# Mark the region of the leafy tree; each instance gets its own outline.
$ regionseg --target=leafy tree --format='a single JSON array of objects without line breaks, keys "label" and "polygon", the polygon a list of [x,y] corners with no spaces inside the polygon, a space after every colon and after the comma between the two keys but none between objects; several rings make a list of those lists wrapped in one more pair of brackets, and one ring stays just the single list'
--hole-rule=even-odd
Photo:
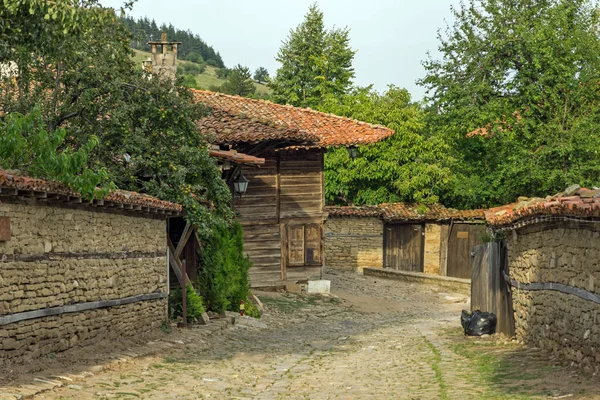
[{"label": "leafy tree", "polygon": [[99,198],[109,194],[115,187],[113,183],[109,181],[108,174],[105,168],[100,168],[96,171],[86,168],[89,155],[99,143],[98,137],[92,136],[76,150],[70,147],[63,147],[66,131],[60,128],[52,132],[48,132],[43,121],[39,107],[35,107],[30,115],[16,113],[8,115],[5,121],[0,121],[0,168],[7,170],[17,170],[27,175],[65,183],[69,188],[88,199]]},{"label": "leafy tree", "polygon": [[336,114],[386,126],[396,131],[393,136],[379,143],[358,147],[357,158],[352,161],[346,148],[328,150],[325,159],[325,179],[326,199],[329,203],[361,205],[403,201],[430,204],[437,202],[441,193],[450,180],[450,171],[447,165],[446,146],[441,140],[427,138],[424,134],[424,113],[418,105],[412,104],[408,90],[390,86],[385,94],[379,94],[370,87],[355,89],[340,100],[329,99],[321,109]]},{"label": "leafy tree", "polygon": [[597,33],[599,13],[594,3],[588,0],[472,0],[453,10],[454,22],[440,38],[441,60],[428,59],[424,64],[427,73],[420,83],[428,89],[429,124],[450,146],[457,160],[454,170],[457,178],[454,185],[442,196],[449,205],[478,207],[514,201],[518,195],[541,196],[562,190],[567,185],[573,183],[589,186],[598,185],[600,136],[597,131],[600,114],[598,107],[598,83],[600,79],[600,44]]},{"label": "leafy tree", "polygon": [[185,75],[183,80],[182,83],[185,86],[191,88],[195,88],[197,87],[197,83],[195,75],[191,74],[186,74],[188,75]]},{"label": "leafy tree", "polygon": [[258,67],[260,68],[257,68],[254,74],[254,79],[256,82],[263,83],[268,82],[269,78],[269,74],[267,69],[263,67]]},{"label": "leafy tree", "polygon": [[250,69],[239,64],[233,68],[228,75],[227,80],[221,87],[220,91],[227,94],[243,96],[246,97],[255,93],[256,91],[256,87],[251,77]]},{"label": "leafy tree", "polygon": [[[49,2],[42,0],[29,0],[18,2],[6,2],[0,13],[0,64],[15,66],[15,71],[0,78],[0,115],[27,114],[35,105],[39,105],[40,114],[50,135],[58,135],[63,127],[67,132],[61,147],[75,152],[96,140],[97,146],[88,155],[87,166],[95,170],[106,169],[109,179],[121,188],[146,193],[183,204],[186,208],[186,218],[198,227],[201,235],[210,236],[213,226],[224,226],[234,218],[230,206],[230,191],[220,177],[220,172],[208,153],[206,139],[197,132],[195,121],[204,115],[205,110],[194,104],[189,90],[179,84],[173,86],[158,79],[146,80],[132,61],[129,34],[112,9],[105,9],[94,0],[85,0],[75,3],[69,0]],[[43,178],[52,178],[46,171]]]},{"label": "leafy tree", "polygon": [[279,102],[297,106],[317,108],[327,95],[338,97],[348,92],[354,76],[352,64],[355,52],[349,46],[349,29],[333,29],[329,31],[324,30],[323,14],[314,3],[309,9],[304,21],[295,29],[290,31],[288,38],[283,42],[276,59],[281,65],[270,85],[274,92],[275,99]]}]

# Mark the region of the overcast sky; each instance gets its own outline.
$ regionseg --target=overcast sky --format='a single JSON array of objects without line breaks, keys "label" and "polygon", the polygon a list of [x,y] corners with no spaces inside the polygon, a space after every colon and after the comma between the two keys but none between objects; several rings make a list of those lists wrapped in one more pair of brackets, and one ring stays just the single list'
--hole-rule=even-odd
[{"label": "overcast sky", "polygon": [[[355,83],[362,86],[373,84],[380,92],[389,84],[407,88],[416,100],[421,99],[425,91],[414,82],[425,74],[421,63],[427,56],[429,50],[435,58],[438,45],[437,32],[450,17],[450,4],[458,5],[460,0],[319,0],[318,5],[324,14],[325,24],[328,29],[334,26],[350,28],[351,46],[358,51],[354,59]],[[253,71],[260,66],[265,66],[273,76],[278,66],[275,57],[283,39],[287,37],[289,30],[301,23],[310,5],[315,0],[147,0],[138,0],[130,14],[136,17],[146,16],[160,23],[172,23],[176,28],[185,30],[189,29],[218,51],[228,67],[240,64],[250,67]],[[100,0],[104,6],[119,7],[124,0]]]}]

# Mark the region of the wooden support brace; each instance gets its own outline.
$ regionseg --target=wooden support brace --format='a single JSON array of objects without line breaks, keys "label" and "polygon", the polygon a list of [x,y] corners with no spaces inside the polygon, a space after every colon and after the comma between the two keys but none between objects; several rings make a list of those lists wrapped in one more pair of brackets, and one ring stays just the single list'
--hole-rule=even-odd
[{"label": "wooden support brace", "polygon": [[178,260],[180,256],[192,233],[194,233],[194,228],[188,223],[187,222],[183,232],[180,240],[177,246],[175,253],[175,256]]}]

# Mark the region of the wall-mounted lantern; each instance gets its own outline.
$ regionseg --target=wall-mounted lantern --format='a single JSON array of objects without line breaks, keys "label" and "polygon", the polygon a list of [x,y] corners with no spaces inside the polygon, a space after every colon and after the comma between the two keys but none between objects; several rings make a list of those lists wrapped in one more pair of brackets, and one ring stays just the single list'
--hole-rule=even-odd
[{"label": "wall-mounted lantern", "polygon": [[238,194],[240,198],[244,195],[247,190],[248,183],[249,181],[240,173],[236,180],[233,181],[234,191]]},{"label": "wall-mounted lantern", "polygon": [[357,147],[355,146],[351,146],[347,148],[350,156],[352,160],[355,160],[357,156]]}]

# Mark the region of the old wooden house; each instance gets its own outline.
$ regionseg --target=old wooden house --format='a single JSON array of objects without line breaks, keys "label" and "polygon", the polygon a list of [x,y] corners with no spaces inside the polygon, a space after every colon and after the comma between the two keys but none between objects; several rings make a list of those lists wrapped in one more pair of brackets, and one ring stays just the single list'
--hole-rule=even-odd
[{"label": "old wooden house", "polygon": [[264,165],[258,168],[250,165],[234,165],[222,173],[233,188],[233,184],[241,175],[248,180],[247,191],[234,199],[234,207],[244,228],[245,250],[254,265],[250,273],[252,287],[282,286],[286,283],[316,278],[320,278],[324,264],[324,223],[327,217],[324,199],[324,153],[332,146],[353,146],[374,143],[392,135],[393,131],[385,127],[306,109],[206,91],[195,90],[195,101],[210,107],[211,114],[198,122],[199,130],[225,151],[235,150],[245,154],[266,159]]}]

